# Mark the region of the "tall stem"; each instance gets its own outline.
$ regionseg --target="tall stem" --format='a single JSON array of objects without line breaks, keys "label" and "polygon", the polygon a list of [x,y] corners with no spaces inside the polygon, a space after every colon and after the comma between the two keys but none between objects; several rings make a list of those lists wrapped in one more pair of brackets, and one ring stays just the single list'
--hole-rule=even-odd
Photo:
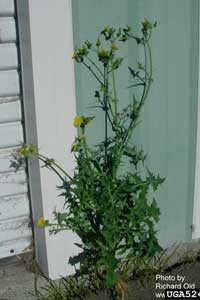
[{"label": "tall stem", "polygon": [[41,160],[45,165],[46,166],[52,170],[64,183],[65,180],[60,174],[52,165],[53,164],[49,163],[47,165],[47,160],[42,158],[43,157],[38,157],[40,161]]},{"label": "tall stem", "polygon": [[[146,98],[149,90],[149,86],[147,86],[147,67],[148,69],[147,62],[147,54],[146,43],[145,41],[143,45],[144,49],[144,60],[145,72],[144,85],[142,94],[138,107],[138,116],[141,109],[144,104]],[[129,137],[130,137],[136,124],[138,117],[135,118],[137,119],[132,119],[130,123],[129,128],[124,138],[122,143],[121,148],[125,145],[126,145],[127,141],[129,141]]]},{"label": "tall stem", "polygon": [[[113,85],[114,99],[114,108],[115,118],[117,118],[117,97],[116,88],[115,77],[115,73],[113,67],[112,68],[112,79]],[[113,64],[113,60],[112,59],[111,64]]]},{"label": "tall stem", "polygon": [[[152,58],[150,46],[147,39],[144,43],[143,45],[144,49],[145,68],[145,78],[144,87],[140,102],[138,108],[138,116],[141,109],[144,104],[146,99],[149,92],[152,81]],[[127,133],[124,139],[123,144],[124,145],[128,142],[134,128],[136,124],[137,120],[137,118],[133,120],[132,120]],[[148,58],[149,56],[149,76],[148,73]],[[148,57],[147,55],[147,48],[148,49]]]},{"label": "tall stem", "polygon": [[103,78],[103,73],[96,63],[88,56],[86,56],[86,60],[87,58],[88,60],[96,69]]},{"label": "tall stem", "polygon": [[[152,60],[151,49],[149,43],[147,39],[146,38],[143,45],[144,49],[144,57],[145,63],[144,61],[145,67],[145,78],[143,91],[138,107],[138,114],[136,118],[131,120],[129,127],[126,134],[122,140],[120,149],[119,154],[119,158],[123,154],[123,150],[124,148],[128,143],[134,129],[137,123],[137,122],[141,109],[144,104],[150,89],[152,82]],[[149,59],[149,71],[148,68],[148,57]],[[147,49],[148,51],[148,56],[147,53]]]},{"label": "tall stem", "polygon": [[38,154],[38,158],[44,161],[44,162],[48,162],[49,161],[50,166],[52,165],[56,167],[58,169],[67,177],[71,180],[72,180],[72,177],[59,165],[53,160],[47,159],[49,158],[39,153]]},{"label": "tall stem", "polygon": [[105,115],[105,161],[107,164],[107,151],[108,135],[108,67],[106,66],[104,66],[104,99]]},{"label": "tall stem", "polygon": [[150,70],[149,71],[149,76],[148,80],[149,82],[145,95],[145,100],[147,96],[151,86],[152,82],[152,72],[153,74],[152,65],[152,57],[151,48],[148,41],[147,42],[147,46],[149,58],[149,66]]},{"label": "tall stem", "polygon": [[100,84],[103,85],[103,82],[101,80],[89,65],[83,61],[84,62],[82,62],[85,67],[90,71]]}]

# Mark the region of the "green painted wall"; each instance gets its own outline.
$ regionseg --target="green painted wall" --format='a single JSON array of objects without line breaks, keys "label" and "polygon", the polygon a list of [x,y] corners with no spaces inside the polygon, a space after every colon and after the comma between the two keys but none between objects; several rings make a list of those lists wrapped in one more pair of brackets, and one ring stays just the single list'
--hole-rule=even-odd
[{"label": "green painted wall", "polygon": [[[92,41],[96,38],[97,34],[105,25],[120,26],[128,24],[138,32],[139,22],[145,17],[159,22],[152,38],[152,44],[154,72],[154,83],[142,116],[142,120],[133,139],[133,143],[140,145],[148,152],[148,166],[168,179],[157,194],[157,198],[162,214],[158,235],[163,245],[180,240],[191,240],[191,231],[193,204],[195,161],[197,105],[198,65],[198,0],[111,0],[73,0],[73,12],[74,42],[76,47],[88,39]],[[95,80],[80,65],[76,64],[75,69],[76,79],[77,113],[85,114],[89,106],[94,105],[94,98]],[[130,46],[122,50],[126,58],[123,70],[119,72],[118,86],[122,87],[120,95],[121,101],[126,102],[130,100],[130,90],[126,89],[128,78],[127,65],[133,66],[140,55],[136,47]],[[92,142],[96,143],[103,135],[103,129],[101,124],[102,114],[94,109],[93,113],[98,115],[94,123],[95,127],[91,127],[89,133]]]},{"label": "green painted wall", "polygon": [[[72,0],[73,8],[73,15],[74,37],[74,43],[75,47],[80,46],[85,40],[95,41],[101,29],[106,25],[110,25],[116,27],[124,26],[127,22],[128,2],[124,0],[123,6],[121,6],[122,2],[121,0],[97,1],[99,0]],[[87,115],[88,107],[95,105],[94,92],[96,85],[96,81],[89,72],[78,64],[75,64],[76,83],[77,103],[77,111]],[[128,47],[125,47],[121,52],[122,56],[126,57],[124,70],[119,70],[119,77],[116,84],[122,86],[120,97],[124,102],[129,100],[129,90],[126,88],[129,76],[127,71],[129,54]],[[91,139],[95,144],[103,134],[102,121],[103,115],[99,110],[92,109],[91,112],[98,116],[95,121],[96,128],[94,132],[94,128],[88,127],[89,132],[88,135],[92,137]]]}]

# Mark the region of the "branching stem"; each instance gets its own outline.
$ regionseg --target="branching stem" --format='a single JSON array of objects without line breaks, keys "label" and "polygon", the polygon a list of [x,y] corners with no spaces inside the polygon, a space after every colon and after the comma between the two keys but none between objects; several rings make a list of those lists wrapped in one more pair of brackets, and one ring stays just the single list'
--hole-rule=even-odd
[{"label": "branching stem", "polygon": [[38,154],[38,158],[42,160],[44,161],[42,162],[46,162],[48,166],[52,166],[50,167],[54,166],[58,169],[67,177],[71,180],[72,180],[72,178],[60,165],[53,160],[52,160],[45,156],[39,153]]}]

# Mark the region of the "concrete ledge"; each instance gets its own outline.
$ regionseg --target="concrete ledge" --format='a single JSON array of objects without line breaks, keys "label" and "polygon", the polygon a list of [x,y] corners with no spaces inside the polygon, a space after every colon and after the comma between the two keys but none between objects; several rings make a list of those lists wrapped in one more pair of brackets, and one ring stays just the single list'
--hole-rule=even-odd
[{"label": "concrete ledge", "polygon": [[200,239],[194,239],[194,240],[186,242],[179,242],[175,243],[165,250],[164,254],[160,260],[161,265],[165,268],[167,268],[171,267],[176,264],[179,264],[186,261],[193,261],[199,254],[200,256]]},{"label": "concrete ledge", "polygon": [[[17,259],[13,259],[0,264],[0,300],[35,300],[35,298],[29,294],[34,291],[34,278],[36,275],[38,279],[37,281],[38,287],[47,285],[47,281],[38,275],[39,270],[33,260],[29,260],[26,264],[22,263],[16,263]],[[191,262],[176,267],[166,273],[185,275],[188,280],[192,283],[199,284],[200,272],[200,263],[194,260],[200,252],[200,240],[195,240],[191,242],[178,243],[170,247],[163,256],[162,260],[164,264],[164,268],[169,268],[177,264],[180,264],[186,261]],[[140,299],[148,300],[153,298],[148,298],[153,296],[155,293],[155,277],[150,279],[144,279],[144,288],[138,280],[132,280],[128,287],[127,300]],[[91,300],[107,300],[108,297],[107,293],[103,291],[96,295],[91,295]],[[7,263],[11,263],[10,265],[6,265]]]},{"label": "concrete ledge", "polygon": [[[12,265],[4,266],[0,266],[0,299],[3,300],[35,300],[35,297],[31,296],[29,293],[34,291],[34,278],[35,274],[33,272],[29,271],[26,269],[26,265],[20,263]],[[40,277],[38,281],[39,286],[43,286],[46,283],[44,279]]]}]

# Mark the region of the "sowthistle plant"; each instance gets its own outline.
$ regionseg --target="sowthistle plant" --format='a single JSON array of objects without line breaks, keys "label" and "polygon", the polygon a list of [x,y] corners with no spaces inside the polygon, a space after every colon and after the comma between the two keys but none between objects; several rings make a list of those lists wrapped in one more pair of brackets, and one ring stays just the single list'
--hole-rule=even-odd
[{"label": "sowthistle plant", "polygon": [[[87,140],[87,127],[93,120],[93,116],[77,115],[74,120],[74,126],[79,129],[71,150],[74,154],[76,164],[73,175],[69,175],[56,161],[41,154],[34,145],[25,145],[18,151],[18,155],[28,158],[34,155],[38,157],[46,166],[57,174],[61,182],[59,187],[61,194],[65,199],[65,207],[64,212],[54,212],[56,222],[51,222],[42,218],[37,222],[41,226],[50,226],[50,233],[56,233],[62,230],[71,230],[79,236],[81,242],[75,244],[82,251],[76,256],[70,258],[68,262],[74,266],[78,274],[90,274],[95,273],[99,279],[109,289],[116,290],[123,300],[130,267],[138,266],[138,262],[147,262],[161,249],[156,236],[155,224],[159,221],[160,211],[154,198],[149,200],[148,194],[151,190],[156,191],[158,186],[165,180],[158,175],[154,175],[145,165],[146,156],[143,151],[132,145],[132,137],[153,81],[152,57],[150,43],[152,32],[156,25],[145,19],[142,23],[141,36],[134,35],[130,27],[116,29],[108,26],[103,29],[94,44],[89,41],[85,42],[82,47],[76,49],[73,55],[74,60],[85,67],[95,78],[98,86],[94,95],[99,108],[104,112],[104,140],[94,146],[89,144]],[[117,70],[122,66],[123,58],[117,55],[120,45],[134,40],[137,45],[143,49],[144,59],[143,63],[138,63],[136,68],[129,67],[129,71],[133,81],[131,88],[141,88],[141,94],[137,98],[133,93],[133,101],[119,112],[118,90],[122,86],[116,86],[116,80]],[[120,172],[121,163],[127,157],[132,171]],[[142,175],[141,169],[145,169],[146,175]]]}]

